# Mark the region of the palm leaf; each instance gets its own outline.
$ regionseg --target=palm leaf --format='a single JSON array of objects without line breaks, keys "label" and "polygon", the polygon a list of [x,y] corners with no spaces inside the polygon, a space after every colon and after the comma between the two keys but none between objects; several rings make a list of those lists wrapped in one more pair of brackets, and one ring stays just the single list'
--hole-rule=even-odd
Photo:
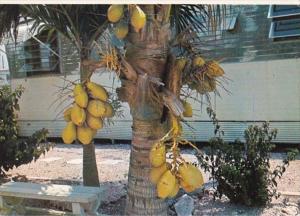
[{"label": "palm leaf", "polygon": [[26,17],[33,21],[32,24],[31,30],[34,31],[40,32],[46,29],[52,31],[56,30],[71,40],[78,49],[85,48],[89,48],[94,40],[96,40],[103,32],[107,24],[106,17],[106,12],[109,5],[35,5],[0,5],[0,17],[1,21],[0,26],[0,38],[1,38],[10,32],[13,27],[15,34],[18,32],[16,31],[19,24],[20,17]]},{"label": "palm leaf", "polygon": [[183,31],[188,28],[190,28],[198,32],[216,32],[218,26],[220,26],[226,14],[227,9],[225,5],[172,5],[171,16],[171,24],[175,29],[177,34]]},{"label": "palm leaf", "polygon": [[[0,42],[4,37],[9,35],[12,36],[14,37],[12,38],[16,38],[17,34],[17,27],[19,24],[21,16],[20,15],[20,6],[18,5],[0,5],[0,21],[1,19],[0,26]],[[13,32],[11,31],[12,29],[13,31]]]}]

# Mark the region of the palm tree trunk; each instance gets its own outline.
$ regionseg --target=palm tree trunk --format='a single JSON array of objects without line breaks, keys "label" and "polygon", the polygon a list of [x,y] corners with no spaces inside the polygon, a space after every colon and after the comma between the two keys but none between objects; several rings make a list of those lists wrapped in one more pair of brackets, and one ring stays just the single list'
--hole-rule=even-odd
[{"label": "palm tree trunk", "polygon": [[[96,160],[95,150],[95,146],[93,142],[87,145],[83,145],[83,182],[84,186],[93,186],[98,187],[100,186],[98,172]],[[88,60],[89,52],[87,51],[82,50],[80,64],[80,78],[81,82],[85,81],[88,77],[90,73],[90,72],[87,65],[83,64],[84,61]]]},{"label": "palm tree trunk", "polygon": [[163,129],[160,123],[160,119],[158,120],[148,121],[150,120],[144,121],[133,119],[133,134],[131,150],[130,161],[130,165],[128,179],[128,189],[127,202],[125,212],[126,215],[167,215],[167,207],[165,202],[161,199],[157,198],[155,185],[152,184],[149,179],[150,166],[149,157],[149,152],[152,146],[157,140],[161,138]]},{"label": "palm tree trunk", "polygon": [[166,130],[165,125],[161,123],[163,108],[163,102],[159,101],[155,94],[160,91],[159,87],[149,81],[150,77],[157,78],[164,81],[167,65],[167,59],[169,36],[170,30],[168,24],[163,22],[161,26],[154,22],[155,9],[153,5],[149,5],[142,8],[147,15],[147,26],[141,32],[137,33],[131,31],[128,38],[130,43],[128,43],[126,55],[126,59],[136,72],[136,76],[128,76],[126,81],[123,81],[119,93],[123,97],[123,101],[127,101],[130,106],[130,110],[133,118],[132,137],[132,141],[129,172],[128,179],[128,189],[125,213],[127,215],[167,215],[167,206],[165,201],[157,197],[156,186],[149,181],[150,168],[149,153],[153,144],[163,136]]},{"label": "palm tree trunk", "polygon": [[95,146],[93,142],[88,145],[83,145],[83,182],[84,186],[91,186],[98,187],[100,186],[98,173],[96,160],[95,151]]}]

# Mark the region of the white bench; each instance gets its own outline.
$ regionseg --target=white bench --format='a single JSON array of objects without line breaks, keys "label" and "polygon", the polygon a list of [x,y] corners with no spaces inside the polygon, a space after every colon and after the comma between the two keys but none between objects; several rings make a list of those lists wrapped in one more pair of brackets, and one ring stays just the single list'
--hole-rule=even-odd
[{"label": "white bench", "polygon": [[13,182],[10,182],[0,185],[0,209],[6,206],[5,197],[9,197],[26,198],[44,200],[48,200],[64,202],[68,202],[72,204],[72,213],[76,215],[98,215],[97,210],[100,204],[100,196],[102,191],[97,187],[75,186],[64,185],[50,184],[37,184],[33,183]]}]

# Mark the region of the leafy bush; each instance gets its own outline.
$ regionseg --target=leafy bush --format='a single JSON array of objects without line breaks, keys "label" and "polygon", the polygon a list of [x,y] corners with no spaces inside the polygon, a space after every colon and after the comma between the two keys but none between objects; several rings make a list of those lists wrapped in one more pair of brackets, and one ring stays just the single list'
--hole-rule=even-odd
[{"label": "leafy bush", "polygon": [[282,176],[289,164],[289,161],[294,159],[298,151],[290,151],[282,162],[282,166],[277,166],[272,172],[270,169],[270,152],[275,147],[272,143],[272,140],[276,138],[277,130],[275,129],[270,130],[268,122],[266,122],[260,127],[256,125],[248,127],[244,132],[245,144],[237,140],[233,143],[226,143],[223,139],[224,132],[220,128],[216,115],[211,109],[208,109],[208,113],[215,127],[215,137],[210,140],[207,155],[201,154],[197,156],[199,164],[205,171],[211,172],[213,180],[218,182],[215,193],[215,197],[221,198],[223,194],[229,198],[231,202],[252,206],[262,206],[270,202],[272,197],[274,196],[278,199],[279,195],[276,190],[277,186],[277,182]]},{"label": "leafy bush", "polygon": [[24,89],[20,87],[13,91],[11,89],[9,86],[0,87],[0,150],[0,175],[4,175],[6,170],[7,171],[15,166],[19,166],[23,164],[28,163],[39,158],[41,154],[43,154],[51,148],[52,144],[46,142],[46,137],[49,132],[45,129],[35,132],[32,136],[26,139],[20,139],[18,135],[17,121],[15,111],[19,109],[18,101]]}]

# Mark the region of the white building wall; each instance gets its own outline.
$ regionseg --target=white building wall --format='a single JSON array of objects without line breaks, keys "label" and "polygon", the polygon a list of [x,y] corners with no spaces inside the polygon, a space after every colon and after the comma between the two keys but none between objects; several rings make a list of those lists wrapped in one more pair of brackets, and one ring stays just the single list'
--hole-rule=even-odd
[{"label": "white building wall", "polygon": [[300,121],[300,59],[290,59],[286,60],[280,60],[242,63],[226,64],[223,65],[227,77],[231,80],[226,88],[232,93],[230,95],[223,91],[221,92],[222,98],[217,98],[217,102],[216,106],[218,115],[220,120],[235,120],[244,121],[248,120],[257,121],[261,120],[286,121]]},{"label": "white building wall", "polygon": [[8,62],[7,59],[5,47],[4,45],[0,45],[0,86],[3,85],[9,84],[8,78],[9,72]]},{"label": "white building wall", "polygon": [[[273,121],[270,125],[279,129],[278,142],[300,142],[300,72],[300,59],[290,59],[288,60],[282,60],[255,62],[223,64],[226,77],[231,80],[226,87],[231,93],[231,95],[220,89],[221,98],[212,96],[213,102],[216,101],[215,106],[218,118],[223,121],[225,121],[220,123],[225,131],[225,140],[233,141],[236,137],[242,139],[244,129],[251,123],[246,121],[260,121],[264,120]],[[12,80],[12,86],[23,85],[26,89],[20,101],[20,109],[19,120],[22,135],[29,135],[36,130],[44,127],[50,130],[50,136],[60,136],[60,133],[65,124],[62,119],[62,114],[57,118],[58,111],[63,110],[63,104],[60,109],[55,110],[55,103],[51,108],[50,106],[56,98],[57,86],[63,86],[63,79],[59,76],[44,76],[24,79],[16,79]],[[186,137],[192,140],[203,141],[207,141],[213,134],[213,130],[212,125],[207,116],[205,106],[203,106],[203,112],[199,111],[195,111],[195,116],[189,120],[189,124],[195,128],[195,131],[184,125]],[[127,104],[124,104],[124,118],[115,118],[115,124],[107,127],[97,134],[97,138],[124,139],[131,139],[131,117]],[[92,80],[105,86],[112,86],[113,78],[113,73],[105,73],[101,75],[97,74],[93,75]],[[70,80],[75,80],[80,77],[73,75],[66,78]],[[197,110],[201,109],[199,104],[193,104],[193,108]],[[115,88],[120,84],[116,77],[115,81]]]}]

